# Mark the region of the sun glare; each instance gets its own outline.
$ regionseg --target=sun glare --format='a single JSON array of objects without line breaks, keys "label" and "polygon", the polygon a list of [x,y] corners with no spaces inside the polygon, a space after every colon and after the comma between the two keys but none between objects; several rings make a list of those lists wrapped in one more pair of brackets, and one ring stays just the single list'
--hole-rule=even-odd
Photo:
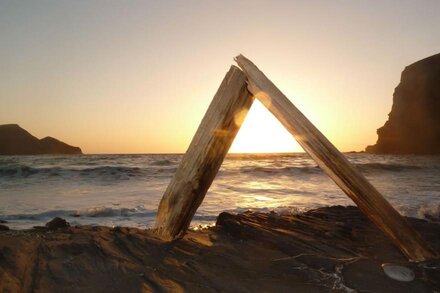
[{"label": "sun glare", "polygon": [[234,141],[229,152],[236,153],[268,153],[299,152],[303,151],[302,149],[293,137],[269,111],[257,100],[255,100],[243,123],[241,128]]}]

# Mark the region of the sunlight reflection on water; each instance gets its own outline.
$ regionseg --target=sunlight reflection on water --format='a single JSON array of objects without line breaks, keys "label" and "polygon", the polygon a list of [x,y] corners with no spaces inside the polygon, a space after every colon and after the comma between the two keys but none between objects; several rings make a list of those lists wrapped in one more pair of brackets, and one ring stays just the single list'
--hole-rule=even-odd
[{"label": "sunlight reflection on water", "polygon": [[[140,227],[149,227],[153,226],[156,210],[160,199],[176,169],[181,157],[180,155],[111,155],[89,156],[55,156],[3,157],[0,160],[0,219],[8,220],[11,227],[22,228],[41,224],[55,216],[64,217],[73,224],[125,225]],[[353,202],[326,176],[306,154],[266,155],[229,155],[223,164],[194,219],[193,224],[212,224],[221,211],[241,211],[249,209],[265,211],[274,210],[281,212],[296,212],[329,205],[349,205]],[[393,204],[400,211],[409,216],[440,218],[440,157],[392,156],[384,156],[361,154],[348,154],[349,158]]]}]

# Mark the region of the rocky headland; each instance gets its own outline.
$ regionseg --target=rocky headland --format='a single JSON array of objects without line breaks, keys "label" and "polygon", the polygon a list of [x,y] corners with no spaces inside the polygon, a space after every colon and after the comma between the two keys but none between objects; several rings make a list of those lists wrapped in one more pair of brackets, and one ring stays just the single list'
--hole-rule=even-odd
[{"label": "rocky headland", "polygon": [[401,80],[399,84],[395,89],[393,97],[393,103],[389,118],[385,125],[377,130],[378,140],[376,144],[366,148],[366,152],[370,153],[387,154],[440,154],[440,54],[436,54],[407,66],[401,74]]},{"label": "rocky headland", "polygon": [[0,155],[29,155],[52,154],[82,154],[81,148],[72,146],[51,137],[46,137],[42,139],[37,138],[16,124],[7,124],[3,125],[0,125]]}]

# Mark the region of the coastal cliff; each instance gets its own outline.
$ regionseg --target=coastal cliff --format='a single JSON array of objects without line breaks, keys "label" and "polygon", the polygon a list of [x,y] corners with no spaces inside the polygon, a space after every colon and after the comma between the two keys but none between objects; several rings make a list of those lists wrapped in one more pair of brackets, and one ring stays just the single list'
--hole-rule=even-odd
[{"label": "coastal cliff", "polygon": [[3,125],[0,125],[0,155],[28,155],[51,154],[82,154],[81,148],[72,146],[51,137],[46,137],[42,139],[38,139],[16,124],[7,124]]},{"label": "coastal cliff", "polygon": [[388,120],[385,125],[377,130],[378,140],[376,144],[366,148],[366,152],[371,153],[394,154],[440,154],[440,54],[436,54],[407,66],[402,73],[400,83],[396,88],[393,95],[393,105]]}]

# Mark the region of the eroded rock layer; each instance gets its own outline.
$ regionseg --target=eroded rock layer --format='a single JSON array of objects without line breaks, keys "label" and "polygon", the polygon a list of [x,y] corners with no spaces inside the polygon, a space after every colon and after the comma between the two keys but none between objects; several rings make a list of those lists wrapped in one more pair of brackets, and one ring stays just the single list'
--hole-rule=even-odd
[{"label": "eroded rock layer", "polygon": [[[241,214],[221,213],[217,220],[217,226],[196,231],[190,231],[181,239],[171,242],[163,242],[150,231],[133,228],[78,226],[63,225],[51,228],[47,226],[25,231],[0,231],[0,292],[433,292],[440,291],[440,261],[421,263],[409,263],[398,249],[355,207],[336,206],[313,210],[299,215],[249,212]],[[440,248],[440,224],[409,218],[407,219],[436,253]],[[414,272],[415,278],[410,282],[400,282],[387,277],[381,267],[382,263],[396,263]]]}]

